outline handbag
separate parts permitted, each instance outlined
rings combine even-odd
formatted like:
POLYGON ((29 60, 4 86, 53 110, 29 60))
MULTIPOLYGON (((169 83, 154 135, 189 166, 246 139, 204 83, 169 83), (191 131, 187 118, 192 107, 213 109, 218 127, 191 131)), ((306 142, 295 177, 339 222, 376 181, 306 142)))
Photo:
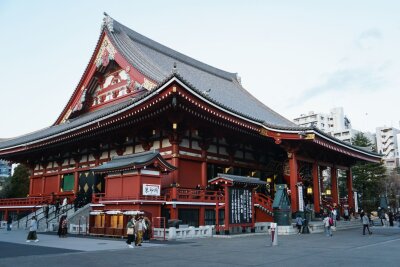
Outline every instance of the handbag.
POLYGON ((132 228, 127 228, 127 235, 133 235, 134 233, 134 229, 132 228))

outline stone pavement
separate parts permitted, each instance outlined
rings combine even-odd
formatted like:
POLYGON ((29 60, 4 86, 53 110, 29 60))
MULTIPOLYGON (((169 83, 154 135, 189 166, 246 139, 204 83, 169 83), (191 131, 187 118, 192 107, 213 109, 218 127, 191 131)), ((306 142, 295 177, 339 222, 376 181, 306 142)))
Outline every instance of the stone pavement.
POLYGON ((38 234, 40 241, 36 243, 25 243, 26 232, 10 231, 0 230, 0 263, 0 267, 13 266, 55 266, 59 267, 84 266, 108 267, 117 266, 175 266, 205 267, 212 266, 297 266, 367 266, 400 266, 400 227, 372 227, 373 234, 363 236, 361 223, 360 228, 334 232, 332 237, 326 237, 323 233, 285 236, 279 236, 279 242, 278 246, 271 247, 270 236, 259 235, 233 238, 209 238, 181 241, 152 242, 139 248, 128 249, 123 240, 119 240, 84 238, 69 238, 61 239, 53 235, 38 234), (11 248, 20 252, 18 253, 1 254, 6 248, 11 248), (35 252, 35 248, 41 250, 35 252))

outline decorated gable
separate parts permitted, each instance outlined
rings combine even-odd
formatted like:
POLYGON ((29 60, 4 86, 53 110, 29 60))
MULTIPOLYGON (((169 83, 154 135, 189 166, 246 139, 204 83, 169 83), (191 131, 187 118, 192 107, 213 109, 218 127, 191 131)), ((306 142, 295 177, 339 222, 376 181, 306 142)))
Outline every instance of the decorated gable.
POLYGON ((79 116, 85 113, 90 112, 109 105, 115 104, 130 96, 134 96, 152 89, 156 86, 155 82, 150 80, 128 63, 112 43, 106 33, 104 32, 96 49, 95 53, 82 78, 80 84, 74 93, 71 99, 56 123, 63 123, 71 119, 79 116))

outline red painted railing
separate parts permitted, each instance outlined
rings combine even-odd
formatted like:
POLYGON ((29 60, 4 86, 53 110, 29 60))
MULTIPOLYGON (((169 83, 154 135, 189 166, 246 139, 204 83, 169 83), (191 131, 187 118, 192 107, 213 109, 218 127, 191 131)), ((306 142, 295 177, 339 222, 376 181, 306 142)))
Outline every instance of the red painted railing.
POLYGON ((255 204, 258 204, 267 210, 267 211, 272 212, 273 210, 272 206, 273 200, 269 197, 261 193, 255 193, 255 204))
POLYGON ((51 197, 49 196, 44 196, 42 197, 36 197, 18 198, 14 198, 0 199, 0 206, 37 206, 42 204, 51 200, 51 197))
POLYGON ((166 200, 165 196, 154 196, 134 195, 130 196, 114 197, 106 197, 104 193, 96 193, 98 194, 93 194, 92 201, 92 203, 98 203, 106 201, 111 201, 115 202, 122 201, 120 202, 139 201, 164 201, 166 200))
POLYGON ((224 196, 223 192, 219 191, 211 191, 199 189, 179 188, 173 187, 171 188, 167 188, 163 191, 167 201, 175 201, 192 202, 196 202, 217 203, 215 202, 224 203, 224 196))

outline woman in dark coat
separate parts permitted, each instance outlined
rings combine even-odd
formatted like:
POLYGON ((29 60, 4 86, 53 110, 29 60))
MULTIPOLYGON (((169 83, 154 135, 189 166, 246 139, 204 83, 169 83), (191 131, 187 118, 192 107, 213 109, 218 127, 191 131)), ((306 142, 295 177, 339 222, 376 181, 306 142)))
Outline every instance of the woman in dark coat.
POLYGON ((66 237, 67 231, 67 217, 68 216, 64 215, 62 216, 61 217, 59 223, 58 231, 58 235, 61 239, 61 237, 66 237))

